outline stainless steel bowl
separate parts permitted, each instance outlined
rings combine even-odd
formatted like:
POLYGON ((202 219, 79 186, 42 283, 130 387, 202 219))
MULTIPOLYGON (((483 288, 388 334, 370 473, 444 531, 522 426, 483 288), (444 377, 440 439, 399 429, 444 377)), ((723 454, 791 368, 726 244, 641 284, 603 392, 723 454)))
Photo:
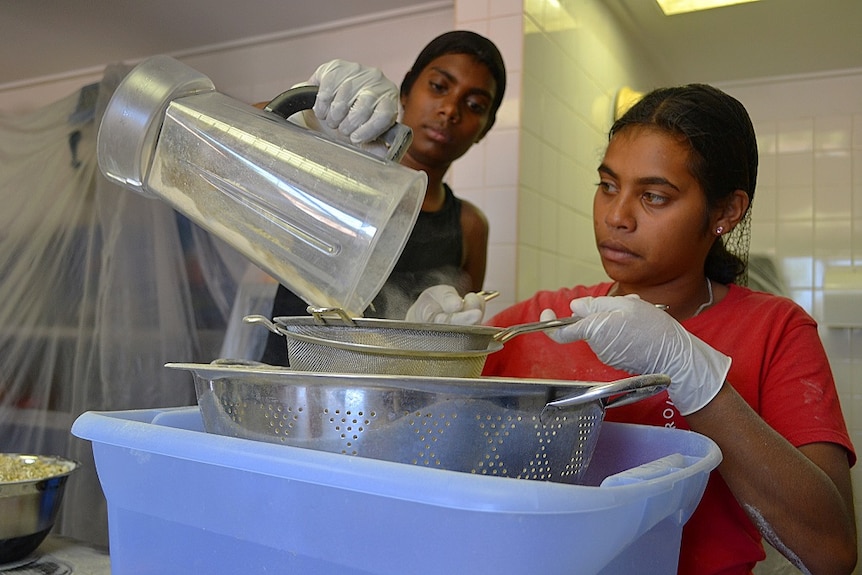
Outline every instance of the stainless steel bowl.
POLYGON ((53 527, 60 505, 68 476, 79 467, 78 462, 60 457, 42 455, 14 454, 0 454, 5 468, 15 469, 16 473, 10 480, 0 477, 0 564, 7 564, 21 560, 37 549, 53 527))

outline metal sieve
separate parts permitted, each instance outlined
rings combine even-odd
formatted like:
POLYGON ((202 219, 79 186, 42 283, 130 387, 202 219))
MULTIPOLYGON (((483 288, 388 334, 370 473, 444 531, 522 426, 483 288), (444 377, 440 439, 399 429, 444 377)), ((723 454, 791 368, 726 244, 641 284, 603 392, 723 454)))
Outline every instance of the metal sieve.
POLYGON ((457 377, 478 377, 489 354, 499 350, 506 341, 524 333, 556 328, 578 320, 572 317, 517 325, 506 328, 406 322, 407 321, 360 318, 349 318, 341 312, 334 319, 321 312, 340 312, 340 310, 317 310, 314 316, 277 317, 272 320, 260 315, 245 316, 244 322, 262 324, 275 333, 285 336, 291 368, 304 371, 322 372, 457 377))
POLYGON ((645 375, 604 383, 498 378, 449 378, 300 372, 258 364, 217 361, 211 364, 167 363, 168 367, 192 371, 205 429, 210 433, 454 471, 515 478, 577 483, 587 468, 597 440, 605 408, 635 401, 665 389, 670 379, 663 375, 645 375))

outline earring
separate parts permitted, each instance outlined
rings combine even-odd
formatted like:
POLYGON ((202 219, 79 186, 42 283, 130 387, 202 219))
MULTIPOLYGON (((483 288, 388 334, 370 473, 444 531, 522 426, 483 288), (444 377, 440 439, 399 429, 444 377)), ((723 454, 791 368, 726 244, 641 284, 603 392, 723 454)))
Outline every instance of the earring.
POLYGON ((718 236, 720 236, 723 234, 724 230, 723 226, 718 226, 715 230, 715 234, 718 236))

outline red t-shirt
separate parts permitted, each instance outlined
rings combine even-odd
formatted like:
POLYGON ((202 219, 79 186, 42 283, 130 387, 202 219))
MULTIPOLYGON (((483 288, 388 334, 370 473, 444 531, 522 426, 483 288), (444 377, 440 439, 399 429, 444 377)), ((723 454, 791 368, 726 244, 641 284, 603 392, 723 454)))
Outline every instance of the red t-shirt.
MULTIPOLYGON (((795 446, 818 442, 836 443, 846 448, 852 466, 855 456, 842 414, 830 367, 813 319, 792 300, 731 285, 727 296, 720 302, 682 324, 689 332, 733 359, 727 380, 765 421, 795 446)), ((754 564, 765 557, 759 532, 742 509, 717 471, 711 474, 703 499, 683 530, 679 574, 722 575, 750 574, 754 564)), ((489 355, 482 375, 530 378, 610 381, 631 375, 602 364, 584 341, 558 345, 542 333, 519 335, 507 342, 502 350, 489 355)), ((501 327, 537 320, 543 309, 552 308, 560 318, 571 316, 569 302, 577 297, 607 295, 612 283, 605 283, 594 286, 579 286, 554 292, 544 291, 503 311, 487 323, 501 327)), ((689 429, 686 421, 674 407, 665 392, 628 405, 609 409, 606 413, 606 420, 689 429)))

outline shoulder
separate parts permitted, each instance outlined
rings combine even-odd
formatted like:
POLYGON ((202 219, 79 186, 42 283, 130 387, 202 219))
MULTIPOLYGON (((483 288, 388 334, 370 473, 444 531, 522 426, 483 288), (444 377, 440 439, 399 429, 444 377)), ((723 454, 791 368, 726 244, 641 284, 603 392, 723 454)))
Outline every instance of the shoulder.
POLYGON ((460 199, 461 207, 461 213, 460 218, 462 227, 467 235, 478 234, 487 235, 489 228, 488 220, 483 211, 472 203, 466 200, 460 199))
POLYGON ((727 296, 716 307, 716 311, 721 311, 724 315, 731 314, 747 314, 736 316, 748 320, 740 322, 746 324, 753 320, 764 320, 768 318, 773 322, 778 322, 778 324, 764 326, 774 328, 781 325, 792 324, 799 324, 816 326, 815 320, 797 303, 786 297, 758 291, 745 287, 730 284, 727 296))
POLYGON ((831 384, 831 376, 825 352, 814 319, 800 306, 788 298, 731 285, 730 291, 717 305, 698 316, 684 322, 685 328, 714 348, 733 358, 731 370, 735 387, 760 414, 765 407, 761 403, 767 395, 763 386, 775 386, 785 390, 796 389, 802 380, 806 380, 813 386, 816 381, 825 386, 831 384))
POLYGON ((730 284, 728 294, 714 306, 697 316, 684 321, 682 325, 700 338, 729 355, 757 350, 761 353, 765 353, 765 348, 778 349, 786 347, 792 339, 801 338, 808 341, 818 339, 816 322, 802 307, 788 298, 730 284))

